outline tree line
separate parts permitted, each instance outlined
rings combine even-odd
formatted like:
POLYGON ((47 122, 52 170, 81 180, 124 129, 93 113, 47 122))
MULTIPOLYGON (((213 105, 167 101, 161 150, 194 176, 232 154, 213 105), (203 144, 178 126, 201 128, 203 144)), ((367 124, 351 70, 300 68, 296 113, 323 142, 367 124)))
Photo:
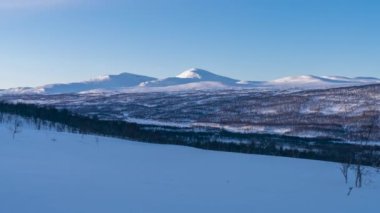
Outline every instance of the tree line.
POLYGON ((343 163, 347 162, 358 163, 361 165, 380 166, 379 158, 380 148, 376 146, 367 146, 343 143, 330 138, 304 138, 280 135, 235 133, 213 128, 205 128, 201 130, 192 128, 166 127, 132 123, 120 120, 102 120, 95 116, 86 116, 75 113, 68 110, 30 104, 0 102, 0 122, 4 122, 5 115, 16 115, 25 119, 34 124, 37 129, 48 126, 56 130, 84 134, 92 134, 150 143, 182 145, 209 150, 280 156, 320 160, 343 163))

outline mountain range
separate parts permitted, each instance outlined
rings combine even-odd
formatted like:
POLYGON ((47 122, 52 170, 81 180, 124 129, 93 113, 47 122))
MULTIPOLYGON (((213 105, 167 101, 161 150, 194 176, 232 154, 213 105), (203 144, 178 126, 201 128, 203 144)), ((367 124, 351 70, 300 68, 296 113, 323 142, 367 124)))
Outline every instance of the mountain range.
POLYGON ((372 84, 380 83, 380 78, 364 77, 351 78, 339 76, 319 76, 307 75, 287 77, 269 81, 244 81, 218 75, 202 69, 192 68, 181 73, 175 77, 170 77, 161 79, 128 73, 123 73, 116 75, 101 76, 87 81, 63 84, 52 84, 36 87, 22 87, 9 89, 0 91, 0 94, 53 94, 76 93, 91 93, 115 91, 130 91, 134 92, 147 91, 173 91, 194 90, 227 89, 252 88, 265 89, 313 89, 332 88, 359 85, 372 84))

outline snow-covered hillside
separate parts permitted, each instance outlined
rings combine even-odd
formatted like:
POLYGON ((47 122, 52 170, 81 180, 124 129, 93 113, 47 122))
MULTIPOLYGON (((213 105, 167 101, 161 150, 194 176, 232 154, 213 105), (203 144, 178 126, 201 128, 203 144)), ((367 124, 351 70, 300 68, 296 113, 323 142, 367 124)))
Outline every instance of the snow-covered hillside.
POLYGON ((144 82, 148 81, 155 80, 155 78, 139 75, 127 73, 122 73, 117 75, 110 75, 102 76, 86 81, 73 83, 63 84, 52 84, 38 87, 34 88, 16 88, 8 90, 8 93, 15 93, 13 94, 22 93, 56 94, 69 93, 76 93, 88 91, 102 91, 106 90, 110 91, 119 90, 129 87, 135 87, 144 82))
MULTIPOLYGON (((81 114, 89 116, 97 115, 100 119, 111 120, 124 120, 144 124, 149 123, 166 126, 186 126, 196 128, 210 127, 234 132, 249 133, 265 133, 303 137, 326 137, 351 141, 358 141, 363 140, 362 131, 368 131, 368 123, 373 123, 374 130, 370 137, 370 141, 380 141, 380 122, 372 122, 380 119, 380 84, 329 89, 324 90, 290 91, 269 91, 255 89, 217 90, 205 90, 209 87, 216 87, 216 84, 206 84, 203 90, 173 92, 167 93, 169 88, 175 91, 179 87, 167 87, 164 93, 159 88, 155 88, 156 93, 149 92, 145 93, 87 94, 41 95, 18 95, 0 96, 0 101, 12 103, 25 103, 56 107, 60 109, 66 109, 81 114)), ((192 87, 196 90, 200 84, 186 84, 187 88, 192 87)))
POLYGON ((127 73, 123 73, 118 75, 112 75, 99 77, 95 79, 85 82, 66 84, 58 84, 48 85, 43 87, 45 92, 49 94, 70 93, 74 93, 86 91, 97 90, 119 90, 126 87, 133 87, 137 86, 141 83, 147 81, 154 80, 154 78, 145 76, 138 75, 127 73))
POLYGON ((123 73, 118 75, 113 75, 103 76, 87 81, 75 83, 61 84, 52 84, 33 88, 27 87, 12 88, 4 91, 0 90, 0 94, 53 94, 76 93, 103 93, 147 92, 155 92, 159 91, 164 92, 178 91, 201 90, 249 89, 280 90, 285 90, 294 89, 299 90, 316 89, 333 88, 360 85, 380 83, 380 79, 368 77, 362 77, 352 78, 337 76, 325 76, 321 77, 310 75, 306 75, 286 77, 270 81, 255 81, 239 80, 215 74, 205 70, 196 68, 192 68, 181 73, 175 77, 171 77, 160 79, 127 73, 123 73))
POLYGON ((376 212, 378 208, 378 196, 380 192, 380 178, 373 173, 364 179, 365 186, 361 189, 353 188, 350 197, 346 195, 353 183, 345 184, 339 170, 340 164, 305 160, 207 151, 178 146, 148 144, 94 136, 35 130, 24 124, 21 133, 16 134, 14 140, 9 129, 12 124, 0 124, 0 201, 0 212, 9 213, 22 213, 27 212, 50 213, 86 212, 97 213, 110 212, 114 213, 135 212, 190 212, 227 212, 303 212, 315 213, 326 212, 376 212))
POLYGON ((144 83, 143 86, 154 87, 162 87, 180 85, 192 83, 213 82, 217 82, 222 85, 229 86, 237 86, 237 82, 239 82, 239 80, 233 79, 215 74, 208 71, 196 68, 192 68, 192 69, 187 70, 180 74, 175 77, 166 78, 152 81, 144 83))
POLYGON ((380 79, 374 78, 352 78, 337 76, 322 76, 322 77, 311 75, 303 75, 299 76, 292 76, 281 78, 263 83, 263 85, 267 85, 269 87, 283 88, 287 89, 291 88, 302 89, 319 89, 330 88, 350 86, 356 85, 360 85, 380 83, 380 79))

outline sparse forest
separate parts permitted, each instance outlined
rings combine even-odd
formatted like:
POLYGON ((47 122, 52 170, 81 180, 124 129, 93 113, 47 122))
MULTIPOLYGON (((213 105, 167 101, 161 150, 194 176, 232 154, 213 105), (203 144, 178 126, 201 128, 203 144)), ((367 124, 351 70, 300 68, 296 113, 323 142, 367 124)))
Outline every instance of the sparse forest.
MULTIPOLYGON (((266 134, 251 134, 235 133, 215 128, 191 128, 167 127, 129 123, 124 121, 102 120, 95 116, 91 117, 80 115, 64 109, 59 109, 28 104, 13 104, 2 102, 0 104, 0 118, 1 122, 7 122, 14 125, 11 133, 15 135, 22 130, 19 121, 19 117, 24 119, 33 124, 35 128, 51 128, 60 131, 64 131, 85 134, 93 134, 120 138, 150 143, 183 145, 210 150, 282 156, 346 163, 354 165, 361 165, 380 166, 379 158, 380 148, 365 143, 361 144, 349 144, 329 138, 306 138, 266 134), (15 119, 8 115, 20 116, 15 119)), ((345 168, 341 171, 345 173, 345 168)))
POLYGON ((196 126, 202 128, 212 127, 237 132, 277 134, 301 137, 327 137, 339 140, 360 142, 364 139, 368 142, 380 140, 380 101, 379 96, 380 84, 326 89, 299 91, 285 91, 237 90, 225 90, 209 92, 199 91, 164 93, 119 93, 106 95, 86 94, 26 95, 18 95, 0 96, 0 100, 7 102, 29 103, 61 109, 67 109, 78 114, 91 117, 95 116, 103 120, 127 120, 139 123, 154 121, 153 124, 167 125, 196 126), (372 128, 368 138, 368 127, 372 128))

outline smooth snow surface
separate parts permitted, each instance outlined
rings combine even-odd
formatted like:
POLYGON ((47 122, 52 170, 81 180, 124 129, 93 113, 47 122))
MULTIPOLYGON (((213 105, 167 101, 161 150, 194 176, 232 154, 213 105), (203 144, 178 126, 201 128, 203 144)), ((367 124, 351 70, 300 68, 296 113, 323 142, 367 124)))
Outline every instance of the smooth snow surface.
POLYGON ((25 127, 13 140, 7 125, 1 123, 0 128, 0 213, 101 213, 152 212, 173 213, 216 212, 220 213, 285 212, 315 213, 342 212, 377 212, 380 189, 378 176, 373 175, 370 182, 361 189, 354 188, 350 196, 346 195, 349 185, 345 184, 339 170, 339 164, 306 160, 208 151, 178 146, 148 144, 101 137, 33 130, 25 127))

